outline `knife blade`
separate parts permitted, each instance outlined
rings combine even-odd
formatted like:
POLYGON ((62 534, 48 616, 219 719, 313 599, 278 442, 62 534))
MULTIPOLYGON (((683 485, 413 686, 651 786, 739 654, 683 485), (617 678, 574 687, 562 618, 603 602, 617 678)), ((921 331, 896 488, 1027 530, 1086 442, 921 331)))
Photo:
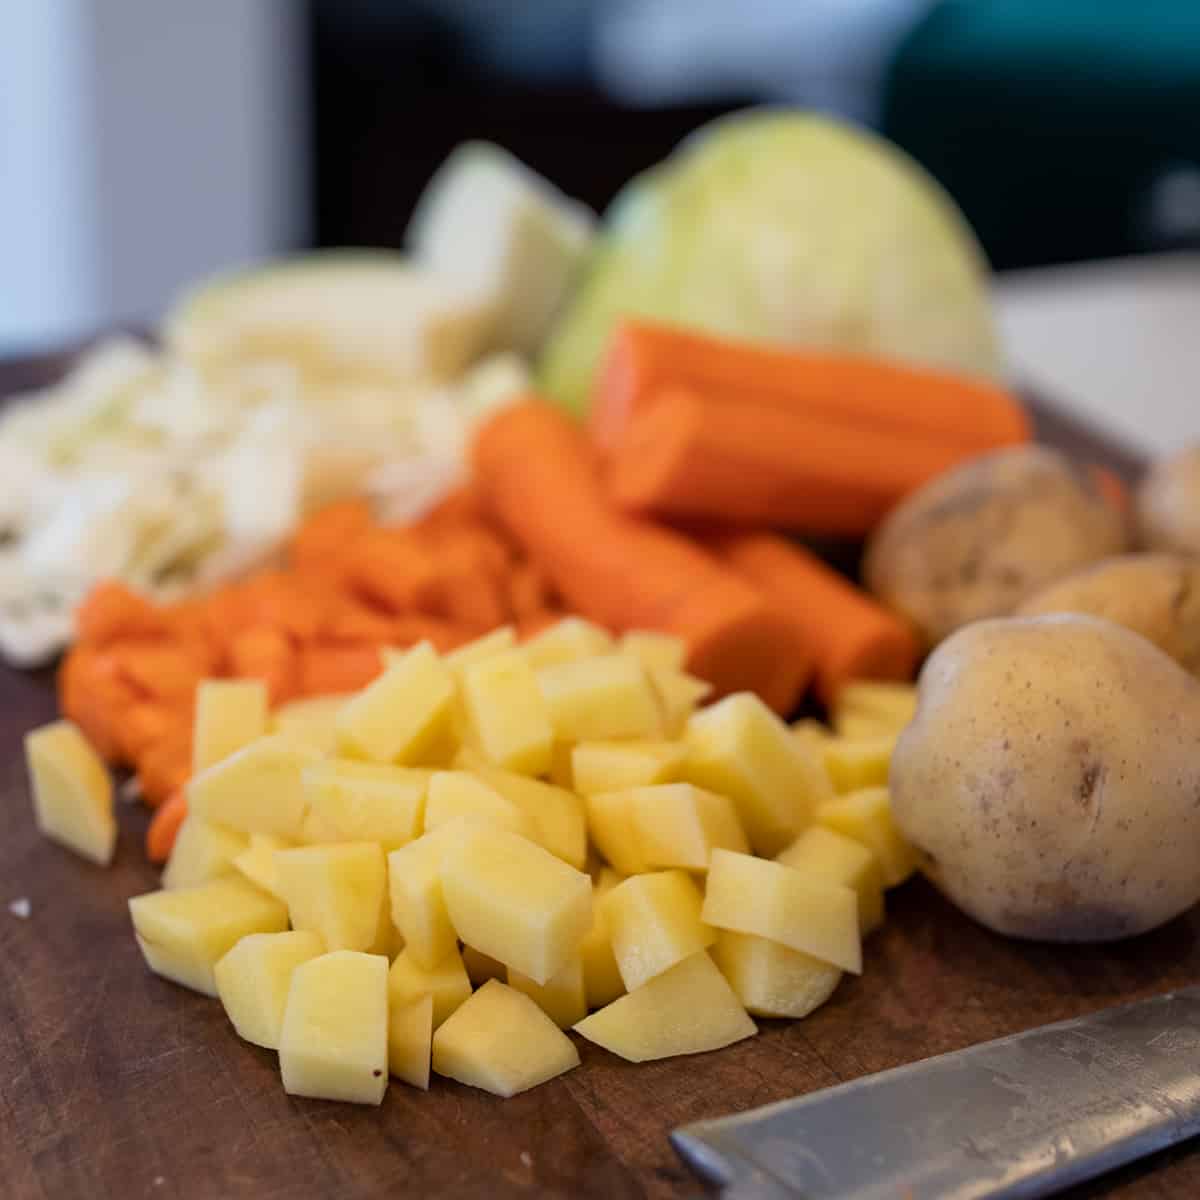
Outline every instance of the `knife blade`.
POLYGON ((683 1161, 731 1200, 1029 1200, 1045 1196, 1200 1133, 1200 986, 1190 988, 999 1039, 730 1117, 696 1123, 673 1132, 670 1139, 683 1161))

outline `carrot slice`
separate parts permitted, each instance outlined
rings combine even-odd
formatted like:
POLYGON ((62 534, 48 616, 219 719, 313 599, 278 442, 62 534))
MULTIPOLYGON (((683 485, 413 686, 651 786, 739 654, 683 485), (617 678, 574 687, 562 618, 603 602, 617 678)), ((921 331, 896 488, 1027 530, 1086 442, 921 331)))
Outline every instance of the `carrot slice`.
POLYGON ((153 815, 146 833, 145 842, 146 853, 149 860, 154 863, 160 864, 166 861, 170 854, 180 828, 187 815, 187 802, 185 789, 181 787, 173 791, 153 815))
POLYGON ((301 647, 298 653, 298 689, 301 696, 312 696, 353 692, 365 687, 380 673, 383 664, 380 651, 377 645, 346 643, 341 644, 319 642, 301 647))
POLYGON ((154 604, 125 585, 115 581, 105 581, 94 586, 74 615, 78 640, 101 646, 120 639, 154 637, 164 634, 167 630, 162 614, 154 604))
POLYGON ((191 774, 192 762, 190 729, 181 733, 175 732, 147 747, 137 761, 136 770, 143 800, 149 807, 158 807, 175 791, 184 786, 191 774))
POLYGON ((230 646, 230 660, 233 676, 241 678, 259 678, 266 682, 271 703, 277 705, 295 697, 299 689, 299 676, 296 652, 291 639, 278 629, 260 627, 244 631, 234 638, 230 646))
POLYGON ((351 551, 354 543, 360 535, 367 533, 374 526, 369 505, 363 500, 352 499, 327 506, 309 517, 292 538, 289 548, 289 561, 299 571, 327 576, 351 551))
POLYGON ((353 557, 347 564, 348 579, 355 590, 393 615, 423 609, 436 600, 439 585, 437 567, 432 557, 412 535, 376 530, 359 538, 355 546, 353 557))

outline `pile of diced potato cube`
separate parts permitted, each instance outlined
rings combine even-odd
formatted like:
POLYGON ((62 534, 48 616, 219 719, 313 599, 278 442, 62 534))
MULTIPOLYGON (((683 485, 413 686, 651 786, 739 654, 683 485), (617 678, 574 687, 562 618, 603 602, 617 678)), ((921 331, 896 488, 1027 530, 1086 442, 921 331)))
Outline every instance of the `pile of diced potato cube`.
MULTIPOLYGON (((891 823, 886 781, 891 750, 914 705, 913 688, 856 683, 841 696, 831 729, 809 721, 790 729, 750 693, 700 708, 706 686, 684 672, 684 646, 662 635, 628 633, 619 640, 580 619, 568 619, 520 646, 507 628, 441 657, 426 643, 392 657, 383 674, 357 695, 297 702, 269 715, 263 686, 253 681, 211 681, 198 694, 189 812, 164 873, 163 889, 129 901, 137 940, 153 972, 219 999, 243 1039, 278 1051, 284 1087, 294 1094, 379 1104, 390 1075, 425 1089, 433 1072, 509 1097, 579 1064, 568 1029, 633 1062, 712 1050, 756 1033, 752 1017, 801 1018, 829 999, 844 971, 861 972, 861 938, 884 920, 883 891, 909 876, 913 858, 891 823)), ((79 753, 73 728, 61 722, 30 736, 29 754, 39 818, 48 833, 96 857, 101 783, 79 753)))

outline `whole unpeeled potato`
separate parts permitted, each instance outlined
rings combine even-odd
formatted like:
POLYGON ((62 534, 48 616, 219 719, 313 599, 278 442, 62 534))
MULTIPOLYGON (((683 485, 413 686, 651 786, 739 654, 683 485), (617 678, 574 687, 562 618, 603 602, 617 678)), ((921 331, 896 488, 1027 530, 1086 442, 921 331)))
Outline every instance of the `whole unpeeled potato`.
POLYGON ((1094 479, 1061 454, 1044 447, 1029 446, 988 453, 933 480, 895 508, 871 537, 864 562, 864 577, 870 589, 888 605, 909 619, 930 647, 972 620, 1011 614, 1019 603, 1048 583, 1084 565, 1121 552, 1127 545, 1126 519, 1101 493, 1094 479))
POLYGON ((965 912, 1001 934, 1053 941, 1102 941, 1133 935, 1165 922, 1200 900, 1200 684, 1144 638, 1108 621, 1086 616, 1060 615, 980 621, 949 638, 931 655, 920 676, 918 712, 896 745, 890 774, 895 820, 918 852, 924 873, 965 912))
POLYGON ((1192 674, 1200 673, 1200 559, 1162 553, 1139 553, 1107 559, 1069 575, 1035 594, 1018 607, 1017 616, 1072 612, 1106 618, 1146 637, 1192 674))
POLYGON ((1146 548, 1165 550, 1192 555, 1200 555, 1200 445, 1157 462, 1146 475, 1136 494, 1136 509, 1139 539, 1146 548))

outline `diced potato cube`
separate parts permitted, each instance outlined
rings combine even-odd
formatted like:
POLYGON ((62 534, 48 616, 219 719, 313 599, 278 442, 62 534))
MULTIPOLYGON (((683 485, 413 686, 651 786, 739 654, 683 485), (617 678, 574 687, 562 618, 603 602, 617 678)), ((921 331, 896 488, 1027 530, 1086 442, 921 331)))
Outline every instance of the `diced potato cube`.
POLYGON ((267 733, 269 706, 267 687, 263 681, 247 679, 209 679, 200 683, 196 690, 193 724, 193 773, 197 773, 225 758, 267 733))
POLYGON ((376 946, 379 934, 380 914, 387 885, 386 865, 382 848, 376 842, 347 842, 299 847, 276 852, 279 890, 287 903, 293 928, 313 931, 321 935, 327 949, 367 951, 376 946))
POLYGON ((758 936, 722 930, 711 952, 715 962, 748 1012, 759 1017, 801 1019, 826 1002, 832 994, 843 974, 839 968, 778 943, 758 936))
POLYGON ((275 851, 290 848, 294 843, 286 839, 267 834, 249 834, 249 846, 233 859, 233 866, 247 879, 258 887, 286 903, 279 889, 277 864, 275 860, 275 851))
POLYGON ((283 1085, 288 1094, 379 1105, 388 1082, 388 963, 386 957, 341 949, 315 958, 294 969, 279 1044, 279 1056, 283 1085))
POLYGON ((621 654, 609 654, 544 667, 537 672, 537 683, 545 702, 555 734, 558 738, 569 741, 601 740, 612 738, 654 738, 661 733, 661 721, 657 701, 641 664, 634 658, 621 654))
POLYGON ((813 878, 783 864, 719 849, 712 855, 701 919, 711 926, 765 937, 856 974, 861 972, 861 950, 856 893, 847 886, 813 878))
POLYGON ((890 762, 899 735, 891 734, 864 740, 853 740, 846 738, 829 739, 821 749, 822 760, 835 791, 841 793, 887 784, 890 762))
POLYGON ((524 643, 521 648, 534 671, 563 663, 577 661, 611 653, 614 648, 613 637, 605 630, 579 617, 568 617, 545 629, 524 643))
POLYGON ((130 898, 129 907, 137 940, 149 969, 162 976, 212 997, 218 995, 213 966, 241 939, 249 934, 282 932, 288 928, 288 917, 285 905, 238 876, 227 876, 190 888, 157 891, 130 898))
POLYGON ((716 847, 748 853, 749 846, 734 804, 728 797, 685 783, 677 783, 635 788, 630 791, 634 830, 641 857, 654 868, 682 868, 701 871, 707 870, 712 852, 716 847))
POLYGON ((830 786, 822 766, 814 755, 756 695, 739 692, 692 716, 687 729, 688 757, 683 777, 697 785, 730 797, 735 803, 751 845, 756 854, 774 855, 791 842, 812 820, 817 804, 831 796, 830 786))
POLYGON ((625 993, 625 986, 613 950, 610 926, 603 902, 605 896, 622 881, 623 877, 607 867, 601 870, 593 888, 593 926, 581 943, 580 954, 583 970, 586 1003, 588 1008, 599 1008, 625 993))
POLYGON ((348 755, 375 762, 417 764, 446 736, 455 689, 453 676, 429 643, 422 642, 397 659, 379 676, 341 709, 337 719, 339 744, 348 755))
POLYGON ((776 857, 776 861, 813 877, 848 886, 857 892, 860 932, 864 936, 882 924, 884 913, 883 878, 879 861, 871 850, 860 842, 820 825, 814 825, 807 830, 789 847, 776 857))
POLYGON ((858 738, 897 734, 914 719, 917 705, 917 690, 915 685, 862 680, 845 685, 838 694, 834 708, 834 726, 841 737, 858 738))
POLYGON ((319 935, 310 931, 250 934, 239 941, 214 965, 214 976, 219 997, 237 1033, 247 1041, 271 1049, 278 1049, 280 1036, 292 974, 299 965, 324 953, 325 947, 319 935))
POLYGON ((402 1005, 390 1005, 388 1033, 388 1068, 390 1074, 421 1090, 428 1090, 431 1062, 433 1027, 433 997, 427 994, 416 1000, 402 1005))
POLYGON ((572 771, 575 790, 583 796, 676 781, 681 777, 686 755, 686 746, 679 742, 641 740, 584 742, 575 746, 572 755, 572 771))
POLYGON ((510 800, 471 773, 463 771, 445 771, 435 773, 430 781, 424 826, 426 832, 460 818, 465 818, 511 831, 522 836, 530 836, 532 824, 523 811, 510 800))
POLYGON ((270 732, 281 733, 308 745, 321 754, 331 756, 336 753, 338 740, 337 717, 341 710, 353 697, 355 693, 343 693, 305 698, 288 702, 275 710, 270 719, 270 732))
POLYGON ((446 908, 442 884, 443 859, 448 851, 465 837, 468 826, 464 819, 441 826, 387 856, 392 921, 405 940, 405 949, 417 963, 430 970, 457 948, 457 937, 446 908))
POLYGON ((248 848, 248 836, 240 831, 229 829, 189 815, 181 825, 162 876, 163 888, 189 887, 234 872, 234 860, 248 848))
POLYGON ((683 639, 667 634, 649 631, 629 631, 620 636, 619 645, 621 652, 631 655, 639 660, 647 670, 657 668, 666 671, 683 671, 687 656, 687 646, 683 639))
POLYGON ((703 900, 699 888, 683 870, 672 870, 628 877, 604 897, 603 906, 608 923, 614 955, 626 989, 630 991, 715 942, 715 931, 701 919, 703 900))
POLYGON ((596 848, 614 869, 624 875, 633 875, 650 871, 650 865, 642 854, 640 842, 635 824, 632 789, 594 794, 585 797, 588 833, 596 848))
POLYGON ((506 1098, 533 1087, 577 1066, 580 1060, 574 1045, 530 997, 493 979, 472 995, 433 1035, 432 1066, 436 1073, 506 1098))
POLYGON ((528 837, 549 852, 577 869, 583 869, 587 852, 587 827, 583 801, 572 792, 560 787, 484 764, 474 769, 477 776, 524 812, 530 824, 528 837))
POLYGON ((705 951, 701 950, 576 1024, 576 1033, 629 1061, 639 1062, 714 1050, 753 1035, 758 1031, 730 986, 705 951))
POLYGON ((529 664, 521 650, 508 650, 493 655, 468 667, 462 674, 461 693, 472 735, 488 761, 505 769, 527 775, 541 775, 551 766, 554 735, 548 712, 529 664))
POLYGON ((432 968, 423 967, 407 950, 398 955, 392 964, 389 974, 389 1003, 394 1007, 404 1006, 426 995, 433 997, 432 1023, 435 1030, 471 995, 471 986, 460 951, 455 949, 432 968))
POLYGON ((444 656, 444 663, 459 677, 470 667, 503 652, 516 648, 516 637, 514 628, 509 624, 494 630, 457 648, 444 656))
POLYGON ((461 952, 464 965, 471 983, 476 988, 480 987, 490 979, 496 979, 504 982, 507 977, 507 968, 498 960, 486 955, 472 947, 464 944, 461 952))
POLYGON ((832 730, 822 722, 813 718, 803 718, 792 723, 791 728, 794 734, 813 750, 818 753, 822 753, 826 744, 834 738, 832 730))
POLYGON ((193 777, 187 787, 189 813, 198 818, 248 833, 266 833, 297 840, 301 839, 308 806, 301 783, 303 769, 319 760, 321 756, 309 746, 282 735, 270 735, 259 739, 193 777))
MULTIPOLYGON (((328 759, 309 766, 302 772, 302 787, 321 834, 320 841, 378 841, 388 851, 399 848, 421 835, 427 791, 433 771, 423 768, 410 768, 340 759, 328 759)), ((314 840, 311 825, 305 840, 314 840)))
POLYGON ((573 754, 576 743, 564 741, 555 741, 552 751, 550 768, 547 774, 548 781, 556 786, 569 790, 574 790, 573 769, 573 754))
POLYGON ((543 985, 578 954, 579 945, 592 924, 591 879, 533 843, 507 831, 475 826, 446 855, 442 870, 442 889, 452 925, 461 939, 543 985))
POLYGON ((816 810, 818 823, 863 843, 874 853, 882 868, 885 888, 897 886, 911 876, 917 865, 914 851, 894 824, 888 788, 879 787, 856 791, 825 802, 816 810))
POLYGON ((111 778, 102 761, 77 727, 69 721, 61 720, 32 731, 26 735, 24 744, 37 826, 42 834, 91 861, 104 865, 111 861, 116 843, 117 827, 114 814, 111 778))
POLYGON ((508 968, 507 979, 509 986, 527 995, 561 1028, 570 1028, 587 1014, 584 973, 581 959, 575 958, 562 968, 544 984, 539 984, 518 971, 508 968))
POLYGON ((714 690, 711 684, 686 672, 653 665, 647 670, 662 715, 663 735, 668 738, 678 738, 682 736, 690 719, 701 704, 714 690))

